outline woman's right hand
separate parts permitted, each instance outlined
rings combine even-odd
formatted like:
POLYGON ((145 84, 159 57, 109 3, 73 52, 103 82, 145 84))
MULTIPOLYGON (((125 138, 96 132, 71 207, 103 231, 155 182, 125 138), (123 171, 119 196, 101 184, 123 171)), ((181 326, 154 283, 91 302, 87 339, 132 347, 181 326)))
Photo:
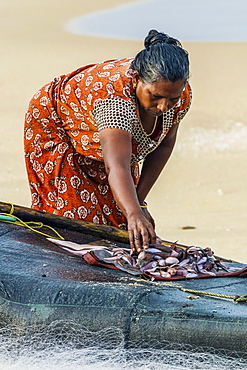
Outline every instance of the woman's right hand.
POLYGON ((156 234, 154 230, 154 227, 151 220, 152 218, 150 214, 151 219, 149 220, 146 218, 144 213, 141 208, 140 213, 131 215, 127 217, 130 246, 132 252, 137 253, 141 252, 143 249, 147 249, 150 244, 156 244, 156 234))
POLYGON ((131 167, 130 167, 132 152, 131 134, 123 130, 106 128, 106 129, 100 131, 99 133, 103 156, 109 183, 115 200, 127 220, 130 244, 130 246, 133 252, 139 252, 148 247, 150 243, 155 243, 156 239, 156 235, 154 229, 151 216, 140 207, 135 185, 131 173, 131 167))

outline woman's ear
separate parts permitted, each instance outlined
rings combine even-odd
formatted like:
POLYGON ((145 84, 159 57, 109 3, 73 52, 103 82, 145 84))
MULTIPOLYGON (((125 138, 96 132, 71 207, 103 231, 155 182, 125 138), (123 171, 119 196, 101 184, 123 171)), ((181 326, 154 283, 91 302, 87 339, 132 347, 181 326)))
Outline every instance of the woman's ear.
POLYGON ((133 87, 134 88, 136 88, 137 84, 138 80, 139 82, 140 77, 138 72, 136 71, 134 71, 132 79, 133 87))

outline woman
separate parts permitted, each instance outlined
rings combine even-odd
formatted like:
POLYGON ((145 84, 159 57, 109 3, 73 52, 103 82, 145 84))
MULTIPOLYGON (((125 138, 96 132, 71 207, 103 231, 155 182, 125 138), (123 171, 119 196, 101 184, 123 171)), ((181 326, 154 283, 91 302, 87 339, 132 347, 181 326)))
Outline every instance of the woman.
POLYGON ((82 67, 69 74, 58 77, 38 91, 30 102, 25 121, 25 157, 32 198, 32 208, 68 217, 77 218, 96 223, 103 223, 128 230, 131 249, 138 252, 156 241, 153 219, 147 209, 145 199, 165 165, 173 149, 179 123, 188 110, 191 102, 191 90, 188 83, 189 71, 188 53, 183 49, 179 41, 155 30, 151 30, 145 40, 145 49, 138 53, 136 57, 109 61, 82 67), (144 160, 140 175, 138 163, 144 160))

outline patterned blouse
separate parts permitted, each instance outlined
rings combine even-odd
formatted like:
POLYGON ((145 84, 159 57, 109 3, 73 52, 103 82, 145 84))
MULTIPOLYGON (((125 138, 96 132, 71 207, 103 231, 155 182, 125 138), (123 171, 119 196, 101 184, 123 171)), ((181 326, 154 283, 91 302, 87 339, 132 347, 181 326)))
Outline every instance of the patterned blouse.
MULTIPOLYGON (((71 139, 76 152, 97 160, 103 161, 102 150, 99 139, 99 131, 105 128, 118 128, 130 132, 132 136, 132 158, 131 163, 139 162, 143 159, 160 144, 173 124, 180 122, 189 109, 191 102, 191 90, 188 82, 177 105, 163 114, 163 127, 159 137, 154 140, 150 137, 145 135, 140 124, 135 97, 132 84, 132 77, 133 71, 130 67, 133 58, 127 58, 125 59, 108 61, 101 63, 80 68, 70 74, 58 77, 50 84, 46 85, 45 89, 49 94, 47 98, 43 96, 40 104, 49 106, 52 101, 54 109, 54 119, 58 114, 58 119, 62 122, 62 126, 71 139)), ((35 97, 39 99, 39 91, 35 97)))

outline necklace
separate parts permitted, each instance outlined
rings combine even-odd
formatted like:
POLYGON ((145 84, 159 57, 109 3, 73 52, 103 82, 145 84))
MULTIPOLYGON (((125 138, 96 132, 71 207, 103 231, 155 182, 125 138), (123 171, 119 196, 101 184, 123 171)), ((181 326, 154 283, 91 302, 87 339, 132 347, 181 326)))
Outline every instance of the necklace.
POLYGON ((145 136, 150 137, 154 132, 156 128, 158 119, 158 116, 155 117, 155 121, 151 132, 148 134, 146 132, 143 126, 140 115, 139 116, 139 120, 141 127, 142 130, 145 135, 145 136))

